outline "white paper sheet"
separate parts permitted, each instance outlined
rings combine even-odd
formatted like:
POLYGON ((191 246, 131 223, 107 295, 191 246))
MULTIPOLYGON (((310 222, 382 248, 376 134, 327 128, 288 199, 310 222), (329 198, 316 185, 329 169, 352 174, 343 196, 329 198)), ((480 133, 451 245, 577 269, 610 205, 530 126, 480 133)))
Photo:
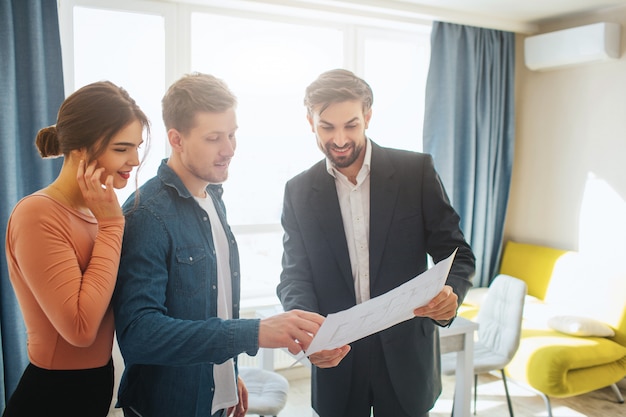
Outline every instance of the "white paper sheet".
POLYGON ((423 273, 389 292, 337 313, 329 314, 315 336, 306 352, 307 356, 320 351, 332 349, 340 347, 385 329, 414 317, 413 310, 426 304, 443 289, 457 249, 450 256, 423 273))

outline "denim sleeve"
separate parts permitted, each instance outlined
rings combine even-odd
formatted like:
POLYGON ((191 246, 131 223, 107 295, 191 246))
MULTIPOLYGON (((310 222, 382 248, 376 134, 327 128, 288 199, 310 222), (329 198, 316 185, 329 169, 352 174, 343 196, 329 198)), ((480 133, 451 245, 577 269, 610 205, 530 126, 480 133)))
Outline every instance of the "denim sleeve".
POLYGON ((181 366, 205 363, 221 363, 244 352, 254 356, 258 350, 259 319, 224 320, 216 317, 208 317, 203 311, 192 318, 168 316, 167 295, 171 254, 171 239, 165 226, 167 213, 158 217, 144 208, 138 208, 127 215, 118 279, 113 299, 117 335, 120 348, 127 366, 134 364, 181 366))

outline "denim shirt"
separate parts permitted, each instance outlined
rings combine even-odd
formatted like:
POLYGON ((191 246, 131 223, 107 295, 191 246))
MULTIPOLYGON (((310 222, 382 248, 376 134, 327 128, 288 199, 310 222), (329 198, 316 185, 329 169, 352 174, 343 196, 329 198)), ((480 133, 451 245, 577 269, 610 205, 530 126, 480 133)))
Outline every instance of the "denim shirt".
POLYGON ((130 407, 138 414, 144 416, 210 416, 214 389, 213 364, 221 363, 242 353, 256 355, 258 348, 259 319, 239 319, 240 280, 238 251, 235 239, 226 221, 225 207, 221 199, 221 186, 211 185, 206 189, 214 202, 229 242, 234 320, 217 319, 217 264, 209 217, 163 159, 156 176, 143 185, 138 191, 140 200, 136 203, 134 193, 123 206, 126 221, 118 279, 113 299, 117 337, 125 365, 118 395, 118 407, 130 407))

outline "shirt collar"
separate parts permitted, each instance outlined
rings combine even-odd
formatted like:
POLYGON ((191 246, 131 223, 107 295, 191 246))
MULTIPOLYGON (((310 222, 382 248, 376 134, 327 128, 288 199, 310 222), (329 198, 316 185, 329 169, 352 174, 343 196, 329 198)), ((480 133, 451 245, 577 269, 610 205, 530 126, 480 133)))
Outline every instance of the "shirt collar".
MULTIPOLYGON (((158 169, 157 175, 163 183, 175 189, 180 196, 184 198, 194 197, 192 195, 175 172, 167 165, 168 158, 161 160, 161 164, 158 169)), ((223 193, 222 183, 210 183, 206 188, 207 192, 213 192, 219 200, 223 193)))

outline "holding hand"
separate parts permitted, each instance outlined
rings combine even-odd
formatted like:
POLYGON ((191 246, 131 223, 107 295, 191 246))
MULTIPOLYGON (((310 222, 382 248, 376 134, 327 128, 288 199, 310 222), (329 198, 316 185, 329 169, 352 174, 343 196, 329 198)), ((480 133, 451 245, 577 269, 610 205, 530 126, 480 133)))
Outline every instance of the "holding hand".
POLYGON ((351 349, 350 345, 347 345, 331 350, 324 350, 313 354, 308 358, 311 363, 316 366, 320 368, 329 368, 337 366, 341 361, 347 354, 351 349))
POLYGON ((259 347, 268 348, 286 348, 294 355, 298 354, 301 350, 306 350, 323 322, 324 317, 316 313, 308 312, 300 310, 292 310, 287 312, 275 315, 261 320, 259 331, 259 347))
POLYGON ((414 315, 418 317, 428 317, 437 321, 445 321, 453 319, 455 317, 458 305, 458 296, 453 291, 451 286, 445 285, 441 292, 436 295, 428 304, 414 310, 414 315))

